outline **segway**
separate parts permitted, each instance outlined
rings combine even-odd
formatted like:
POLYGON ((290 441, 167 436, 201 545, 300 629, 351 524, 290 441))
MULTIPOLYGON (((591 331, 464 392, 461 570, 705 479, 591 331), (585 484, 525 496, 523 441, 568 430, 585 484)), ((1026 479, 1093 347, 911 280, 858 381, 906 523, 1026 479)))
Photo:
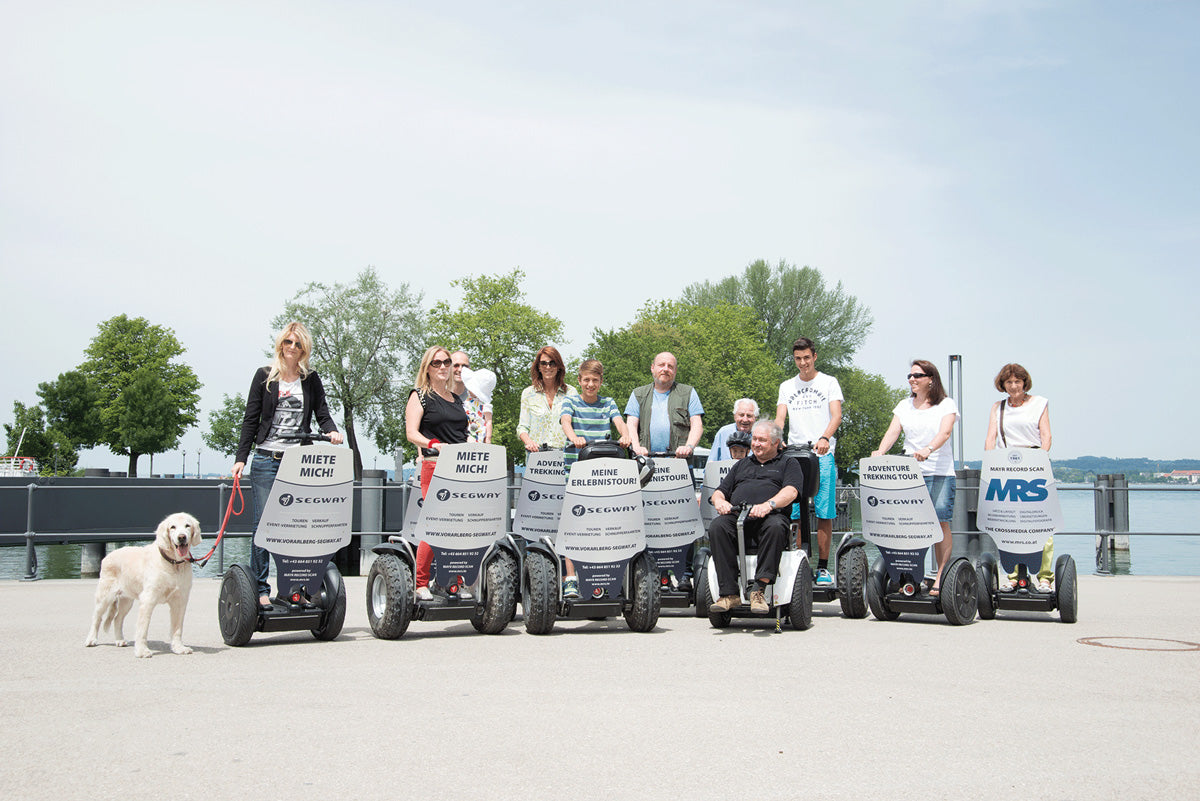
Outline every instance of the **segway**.
MULTIPOLYGON (((839 602, 842 614, 846 618, 861 619, 867 616, 868 608, 865 590, 868 569, 865 547, 867 542, 860 536, 845 535, 835 551, 835 583, 831 585, 813 584, 813 601, 822 603, 839 602)), ((812 528, 810 502, 819 489, 819 457, 812 449, 811 443, 800 445, 791 445, 784 449, 785 457, 799 459, 805 475, 805 491, 797 501, 801 510, 799 519, 793 521, 794 531, 799 547, 809 549, 808 554, 819 553, 815 532, 812 528)))
MULTIPOLYGON (((258 603, 257 583, 248 567, 234 563, 225 574, 220 587, 218 613, 223 642, 233 647, 248 644, 255 632, 310 631, 317 640, 333 640, 342 632, 346 611, 346 590, 340 573, 330 558, 351 541, 354 469, 351 450, 322 444, 286 449, 254 536, 254 544, 270 552, 276 565, 278 594, 267 608, 258 603)), ((318 434, 293 437, 304 442, 329 442, 329 436, 318 434)))
POLYGON ((526 629, 530 634, 549 634, 558 619, 595 619, 622 615, 630 629, 641 632, 652 631, 661 613, 657 566, 646 548, 641 493, 653 474, 653 463, 642 456, 630 461, 626 450, 615 442, 603 440, 585 444, 572 468, 566 485, 558 529, 553 538, 548 536, 527 540, 522 576, 521 599, 526 629), (560 566, 563 558, 571 558, 577 570, 581 594, 579 599, 563 598, 560 566))
POLYGON ((1062 528, 1062 515, 1050 461, 1046 453, 1040 449, 1012 448, 985 451, 981 472, 977 521, 980 529, 987 532, 996 544, 999 555, 983 552, 977 562, 978 608, 980 619, 995 619, 997 610, 1058 612, 1061 623, 1077 622, 1078 600, 1077 570, 1073 558, 1065 553, 1055 560, 1053 588, 1048 592, 1039 591, 1032 577, 1040 567, 1044 544, 1054 531, 1062 528), (1012 591, 999 591, 999 572, 1002 568, 1006 575, 1015 569, 1017 576, 1012 591))
POLYGON ((695 581, 685 581, 692 564, 703 563, 709 550, 697 544, 707 534, 697 502, 692 473, 687 461, 670 453, 649 453, 654 465, 653 476, 642 492, 644 526, 648 551, 654 560, 659 572, 660 603, 662 608, 687 609, 696 604, 695 581))
POLYGON ((516 544, 506 530, 507 501, 505 449, 498 445, 472 443, 440 446, 437 463, 414 530, 390 538, 372 549, 377 556, 368 573, 366 595, 368 619, 374 636, 383 639, 399 639, 413 621, 469 620, 478 633, 500 634, 515 617, 518 555, 516 544), (415 596, 416 550, 422 539, 434 549, 434 560, 430 584, 432 599, 423 601, 415 596))
POLYGON ((860 459, 860 496, 864 536, 879 549, 880 555, 871 566, 867 578, 867 602, 873 616, 879 620, 896 620, 902 612, 944 616, 953 625, 964 625, 972 622, 976 614, 976 572, 967 559, 958 557, 943 569, 939 596, 930 594, 923 580, 928 548, 943 535, 926 485, 915 460, 904 456, 879 456, 860 459))

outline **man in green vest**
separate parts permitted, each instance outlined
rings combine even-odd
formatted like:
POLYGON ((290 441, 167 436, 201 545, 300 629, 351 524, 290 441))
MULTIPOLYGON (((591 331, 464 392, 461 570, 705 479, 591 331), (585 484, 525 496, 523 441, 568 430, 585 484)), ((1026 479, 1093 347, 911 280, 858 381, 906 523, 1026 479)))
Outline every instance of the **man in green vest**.
MULTIPOLYGON (((649 453, 671 453, 680 458, 690 458, 703 433, 703 409, 695 389, 688 385, 676 382, 677 361, 675 356, 667 351, 656 356, 651 366, 653 383, 636 388, 631 394, 625 409, 633 451, 642 455, 649 453)), ((676 585, 676 590, 691 591, 694 544, 683 553, 683 576, 676 585)))
POLYGON ((680 458, 690 458, 703 433, 703 409, 695 389, 688 385, 676 382, 677 361, 674 355, 664 351, 656 356, 651 366, 653 383, 636 388, 631 394, 625 409, 629 431, 634 440, 633 451, 644 456, 648 452, 671 453, 680 458))

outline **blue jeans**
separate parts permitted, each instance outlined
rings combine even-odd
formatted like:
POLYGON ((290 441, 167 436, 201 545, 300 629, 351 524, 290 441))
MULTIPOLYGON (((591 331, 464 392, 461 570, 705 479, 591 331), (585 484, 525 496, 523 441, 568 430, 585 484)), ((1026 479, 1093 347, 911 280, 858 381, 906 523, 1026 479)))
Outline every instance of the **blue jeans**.
POLYGON ((939 522, 947 522, 951 520, 956 492, 956 477, 952 475, 948 476, 934 475, 925 475, 924 480, 930 495, 939 522))
MULTIPOLYGON (((280 460, 255 452, 252 463, 250 477, 254 506, 253 528, 256 531, 280 465, 280 460)), ((269 573, 270 555, 267 550, 251 543, 251 569, 252 577, 256 582, 259 596, 270 595, 269 573)))

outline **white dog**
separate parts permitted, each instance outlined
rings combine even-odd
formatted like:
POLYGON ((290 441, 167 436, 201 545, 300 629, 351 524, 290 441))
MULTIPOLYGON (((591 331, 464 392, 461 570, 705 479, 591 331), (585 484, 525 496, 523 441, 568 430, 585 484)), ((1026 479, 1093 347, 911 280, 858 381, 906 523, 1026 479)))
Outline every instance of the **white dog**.
POLYGON ((152 610, 159 604, 168 604, 170 611, 171 649, 174 654, 190 654, 193 650, 182 643, 182 626, 193 579, 190 548, 201 543, 201 528, 196 518, 187 513, 175 513, 164 519, 157 528, 154 543, 142 546, 126 546, 113 551, 103 559, 95 599, 95 608, 90 632, 85 642, 86 647, 96 646, 100 629, 113 625, 117 647, 128 645, 123 636, 123 623, 135 600, 140 602, 134 651, 136 657, 149 658, 152 654, 146 643, 152 610))

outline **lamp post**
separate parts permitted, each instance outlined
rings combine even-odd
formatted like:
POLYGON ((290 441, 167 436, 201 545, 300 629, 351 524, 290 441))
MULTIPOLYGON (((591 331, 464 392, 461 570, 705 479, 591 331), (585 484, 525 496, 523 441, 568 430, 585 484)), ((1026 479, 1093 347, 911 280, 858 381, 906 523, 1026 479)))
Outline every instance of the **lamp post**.
POLYGON ((202 452, 202 449, 197 449, 197 479, 200 479, 201 475, 200 469, 200 456, 202 452))
POLYGON ((182 464, 181 468, 182 472, 181 478, 186 478, 186 448, 181 451, 182 455, 182 464))
POLYGON ((57 477, 58 473, 58 459, 60 446, 60 442, 53 442, 55 462, 54 460, 54 473, 57 477))

